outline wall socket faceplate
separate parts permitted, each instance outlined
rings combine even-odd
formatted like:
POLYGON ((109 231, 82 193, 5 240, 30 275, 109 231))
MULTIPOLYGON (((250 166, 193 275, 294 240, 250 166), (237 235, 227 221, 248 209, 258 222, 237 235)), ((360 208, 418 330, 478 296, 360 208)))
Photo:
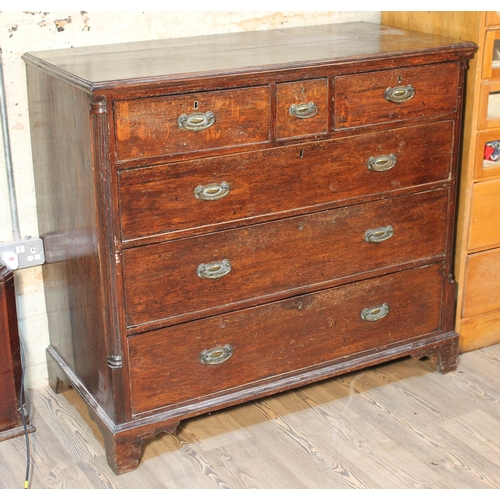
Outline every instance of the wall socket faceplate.
POLYGON ((37 266, 45 263, 44 245, 42 239, 37 237, 28 237, 21 240, 9 242, 0 242, 0 259, 6 267, 12 270, 20 269, 37 266))

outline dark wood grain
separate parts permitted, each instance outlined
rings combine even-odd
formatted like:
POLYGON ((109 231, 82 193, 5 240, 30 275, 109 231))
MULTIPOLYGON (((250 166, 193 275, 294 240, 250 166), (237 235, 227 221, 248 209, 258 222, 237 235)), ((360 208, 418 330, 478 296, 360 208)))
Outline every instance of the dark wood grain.
POLYGON ((0 442, 27 433, 35 432, 35 427, 31 424, 26 403, 26 397, 22 388, 23 380, 23 367, 21 345, 19 334, 14 272, 0 263, 0 442))
MULTIPOLYGON (((108 464, 117 475, 132 471, 139 464, 144 442, 159 433, 172 432, 182 420, 331 377, 406 356, 433 358, 444 373, 456 368, 457 336, 453 330, 454 282, 451 268, 456 180, 460 146, 463 74, 475 44, 364 23, 336 25, 72 49, 24 55, 28 68, 28 88, 40 235, 45 241, 47 260, 44 277, 51 343, 47 350, 50 383, 56 391, 66 382, 83 398, 104 439, 108 464), (182 130, 179 115, 214 112, 216 121, 205 130, 182 130), (389 316, 359 327, 359 308, 380 306, 381 299, 394 305, 389 316), (225 364, 205 366, 199 359, 200 350, 216 348, 215 359, 226 342, 237 348, 225 364), (389 103, 383 95, 388 86, 414 84, 417 93, 404 104, 389 103), (217 279, 197 277, 200 263, 215 267, 228 258, 232 271, 217 279), (290 105, 311 102, 318 105, 318 113, 309 119, 290 116, 290 105), (379 243, 365 242, 365 231, 391 225, 395 235, 379 243), (394 154, 394 165, 380 172, 367 167, 368 158, 394 154), (224 183, 225 196, 216 200, 195 198, 195 189, 213 193, 224 183)), ((349 464, 350 484, 369 484, 349 464)))
POLYGON ((103 269, 102 261, 106 251, 106 246, 98 246, 100 232, 96 194, 97 173, 93 168, 91 141, 89 95, 28 66, 28 76, 31 138, 34 150, 34 170, 39 221, 39 232, 44 241, 46 262, 43 268, 45 298, 52 346, 59 351, 67 363, 79 376, 107 411, 114 413, 114 404, 101 388, 110 385, 106 365, 107 352, 106 337, 102 332, 107 331, 104 286, 105 282, 100 274, 103 269))
POLYGON ((203 231, 206 226, 224 228, 232 223, 240 225, 278 217, 339 205, 354 204, 369 196, 392 195, 405 189, 448 180, 452 163, 453 122, 447 121, 388 130, 341 139, 301 144, 278 149, 274 148, 245 154, 219 156, 182 163, 171 163, 155 167, 121 170, 118 175, 120 203, 121 236, 124 240, 144 238, 149 236, 180 237, 179 233, 189 235, 195 227, 203 231), (217 201, 201 201, 195 198, 194 191, 197 186, 224 182, 230 185, 230 194, 217 201), (378 173, 369 169, 367 163, 370 158, 393 153, 397 159, 395 168, 378 173))
POLYGON ((165 330, 134 336, 129 341, 131 363, 133 407, 135 412, 142 412, 223 391, 268 378, 314 366, 375 348, 381 349, 402 340, 412 340, 428 333, 440 331, 440 301, 442 293, 442 266, 439 264, 422 269, 418 268, 309 295, 299 295, 292 299, 192 323, 187 323, 165 330), (198 360, 202 350, 227 345, 233 346, 234 354, 226 361, 217 365, 204 365, 198 360), (373 322, 363 321, 360 316, 362 309, 387 303, 391 310, 384 318, 373 322), (174 375, 176 384, 165 393, 164 387, 174 375))
POLYGON ((328 91, 328 79, 321 79, 278 84, 276 90, 276 103, 277 108, 276 117, 276 135, 278 139, 286 139, 286 138, 326 134, 329 122, 328 117, 330 108, 329 103, 330 97, 328 91), (312 116, 308 116, 300 118, 290 112, 291 105, 307 105, 311 102, 317 109, 316 113, 312 116))
POLYGON ((252 303, 293 295, 305 290, 330 286, 341 279, 359 279, 363 274, 375 270, 380 273, 404 264, 444 258, 447 218, 447 191, 437 190, 379 202, 375 202, 223 232, 149 246, 143 246, 125 250, 123 256, 125 309, 128 327, 165 320, 170 323, 234 309, 252 303), (197 274, 198 265, 224 261, 229 260, 233 269, 227 274, 217 279, 200 278, 197 274), (365 240, 365 231, 391 225, 395 235, 380 243, 370 243, 365 240))
POLYGON ((270 138, 270 99, 269 88, 264 86, 247 89, 235 89, 230 91, 208 92, 169 97, 160 99, 154 98, 126 101, 114 101, 114 114, 116 125, 116 149, 118 161, 184 153, 234 147, 243 144, 268 142, 270 138), (197 131, 185 130, 179 127, 178 120, 181 115, 213 112, 215 123, 206 129, 197 131))
POLYGON ((315 67, 334 60, 340 62, 375 61, 379 64, 381 57, 388 60, 403 56, 421 56, 427 52, 430 59, 438 52, 452 60, 457 50, 465 51, 472 55, 476 45, 459 40, 392 28, 370 23, 347 23, 272 30, 140 42, 36 52, 25 56, 25 60, 31 64, 38 65, 46 72, 63 73, 77 84, 96 91, 123 86, 151 85, 157 82, 176 81, 206 77, 226 76, 231 73, 247 73, 290 69, 294 71, 305 66, 315 67))
POLYGON ((18 332, 16 302, 15 301, 14 276, 12 271, 0 263, 0 440, 22 433, 22 418, 19 410, 21 381, 22 370, 20 348, 18 332), (9 432, 16 429, 17 433, 9 432))
POLYGON ((455 110, 457 105, 460 74, 460 65, 456 63, 448 63, 440 65, 421 66, 414 68, 404 68, 368 73, 362 76, 339 76, 335 81, 334 113, 335 129, 356 127, 373 123, 389 122, 393 124, 409 116, 422 116, 444 113, 455 110), (402 103, 389 102, 384 96, 386 89, 409 85, 413 86, 415 93, 414 97, 402 103))

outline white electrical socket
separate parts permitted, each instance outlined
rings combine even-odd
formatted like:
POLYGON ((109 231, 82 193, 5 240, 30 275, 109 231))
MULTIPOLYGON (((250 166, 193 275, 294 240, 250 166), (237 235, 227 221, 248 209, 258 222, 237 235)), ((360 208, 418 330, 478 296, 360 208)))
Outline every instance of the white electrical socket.
POLYGON ((44 247, 42 239, 37 237, 33 238, 27 236, 26 238, 18 241, 6 242, 0 242, 0 259, 6 267, 12 270, 20 269, 37 266, 45 263, 44 247))

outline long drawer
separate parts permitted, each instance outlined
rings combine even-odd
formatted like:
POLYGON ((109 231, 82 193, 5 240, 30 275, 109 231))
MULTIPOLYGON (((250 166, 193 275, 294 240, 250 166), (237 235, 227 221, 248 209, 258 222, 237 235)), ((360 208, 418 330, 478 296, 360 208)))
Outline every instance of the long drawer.
POLYGON ((346 139, 333 140, 172 164, 121 171, 118 176, 119 188, 121 233, 123 241, 184 230, 189 228, 210 226, 272 214, 278 214, 339 200, 351 199, 365 195, 384 192, 449 179, 453 134, 453 122, 441 122, 369 134, 346 139))
POLYGON ((329 283, 336 279, 424 259, 441 258, 445 251, 447 219, 448 188, 431 191, 265 223, 206 235, 128 249, 122 251, 126 321, 129 327, 162 320, 182 321, 244 305, 248 301, 258 299, 262 301, 289 295, 319 283, 329 283))
POLYGON ((443 281, 442 264, 438 264, 397 273, 240 311, 134 336, 128 340, 133 413, 138 413, 219 393, 254 383, 265 382, 271 378, 327 363, 353 354, 382 348, 403 340, 416 338, 439 330, 443 281))
POLYGON ((401 120, 426 116, 432 116, 455 111, 458 104, 457 100, 460 71, 459 63, 451 63, 426 65, 414 67, 393 69, 353 75, 340 76, 335 78, 334 116, 334 129, 348 128, 388 122, 394 123, 401 120))

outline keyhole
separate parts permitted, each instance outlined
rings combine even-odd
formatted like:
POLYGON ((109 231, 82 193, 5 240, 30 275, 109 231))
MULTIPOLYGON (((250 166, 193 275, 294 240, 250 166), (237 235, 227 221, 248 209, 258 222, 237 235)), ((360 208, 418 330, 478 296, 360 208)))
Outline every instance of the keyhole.
POLYGON ((306 93, 305 92, 305 90, 304 86, 300 86, 299 89, 302 94, 306 93))
POLYGON ((304 153, 302 148, 299 152, 299 158, 303 158, 304 157, 304 153))
POLYGON ((194 101, 193 105, 194 109, 198 109, 198 101, 194 101))
POLYGON ((401 84, 402 82, 402 77, 400 74, 398 77, 398 83, 401 84))

